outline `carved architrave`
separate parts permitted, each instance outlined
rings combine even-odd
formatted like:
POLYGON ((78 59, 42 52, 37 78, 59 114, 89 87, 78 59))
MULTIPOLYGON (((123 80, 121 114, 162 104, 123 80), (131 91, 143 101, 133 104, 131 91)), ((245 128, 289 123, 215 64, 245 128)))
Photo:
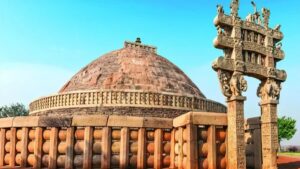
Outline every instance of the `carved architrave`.
POLYGON ((267 78, 267 79, 261 82, 257 90, 257 96, 260 97, 262 102, 278 101, 280 96, 281 86, 281 82, 277 80, 271 78, 267 78))

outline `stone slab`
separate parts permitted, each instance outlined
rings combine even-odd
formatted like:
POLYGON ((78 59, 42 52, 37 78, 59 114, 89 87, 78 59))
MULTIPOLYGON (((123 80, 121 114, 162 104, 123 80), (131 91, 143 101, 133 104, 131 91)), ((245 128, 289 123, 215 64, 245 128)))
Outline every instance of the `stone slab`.
POLYGON ((13 123, 13 121, 14 117, 10 117, 8 118, 0 118, 0 127, 3 128, 8 128, 12 127, 13 123))
POLYGON ((143 127, 148 128, 170 128, 170 130, 173 126, 173 119, 167 118, 162 118, 148 117, 144 117, 143 126, 143 127))
POLYGON ((21 116, 19 117, 15 117, 13 121, 13 127, 35 127, 39 126, 39 116, 21 116))
POLYGON ((86 116, 82 115, 75 115, 74 117, 73 115, 72 122, 72 126, 105 126, 107 125, 108 117, 107 115, 84 115, 86 116))
POLYGON ((121 116, 111 115, 113 116, 109 116, 107 126, 116 127, 143 127, 143 123, 144 119, 143 117, 127 116, 121 116))
POLYGON ((224 113, 205 112, 190 112, 188 113, 178 117, 173 120, 173 125, 174 127, 178 127, 183 126, 188 124, 205 125, 222 125, 227 126, 227 115, 224 113))
POLYGON ((39 127, 70 127, 72 123, 72 118, 70 117, 56 117, 52 116, 54 117, 49 116, 51 117, 40 116, 39 119, 38 123, 39 127))

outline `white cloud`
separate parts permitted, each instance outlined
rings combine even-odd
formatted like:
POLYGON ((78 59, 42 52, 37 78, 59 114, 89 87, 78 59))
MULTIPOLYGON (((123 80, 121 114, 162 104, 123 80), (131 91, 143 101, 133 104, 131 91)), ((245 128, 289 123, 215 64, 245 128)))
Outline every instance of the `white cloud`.
POLYGON ((42 96, 45 96, 57 92, 70 77, 73 73, 67 70, 58 67, 46 65, 37 64, 21 63, 7 63, 3 64, 0 64, 0 106, 18 102, 28 105, 32 101, 42 96))

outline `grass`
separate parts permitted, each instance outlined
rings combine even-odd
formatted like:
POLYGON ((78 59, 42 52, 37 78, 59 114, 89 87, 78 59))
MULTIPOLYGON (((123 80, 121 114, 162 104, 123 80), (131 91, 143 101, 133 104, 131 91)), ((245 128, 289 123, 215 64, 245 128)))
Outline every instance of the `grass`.
POLYGON ((300 157, 300 152, 281 152, 277 154, 279 155, 286 156, 299 157, 300 157))

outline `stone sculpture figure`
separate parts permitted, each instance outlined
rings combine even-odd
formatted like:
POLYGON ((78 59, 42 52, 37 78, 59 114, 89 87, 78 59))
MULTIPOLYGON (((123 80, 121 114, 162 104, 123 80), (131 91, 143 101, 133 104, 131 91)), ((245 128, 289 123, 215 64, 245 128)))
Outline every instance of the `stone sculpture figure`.
POLYGON ((254 18, 253 14, 248 14, 246 18, 246 21, 250 22, 254 22, 255 21, 254 18))
POLYGON ((228 72, 225 72, 222 71, 218 72, 219 81, 221 86, 222 94, 223 92, 224 96, 229 97, 231 97, 232 93, 230 89, 230 85, 229 82, 230 76, 228 72))
POLYGON ((219 25, 217 28, 218 35, 224 35, 224 33, 221 27, 219 25))
POLYGON ((247 89, 247 82, 244 78, 242 74, 243 73, 238 72, 234 72, 230 80, 230 89, 232 93, 233 96, 241 96, 241 94, 244 90, 244 93, 247 89))
POLYGON ((259 88, 258 86, 257 94, 262 100, 263 101, 271 101, 271 100, 275 101, 279 100, 281 88, 281 86, 279 82, 277 82, 273 79, 268 78, 266 81, 260 83, 259 88))
POLYGON ((262 15, 264 19, 264 27, 267 28, 268 28, 269 24, 270 10, 266 9, 267 8, 262 8, 262 15))
POLYGON ((223 6, 218 4, 217 7, 217 11, 218 15, 223 14, 224 14, 224 11, 223 6))
POLYGON ((256 12, 254 15, 255 24, 256 23, 260 25, 262 25, 262 20, 261 20, 259 12, 256 12))
POLYGON ((240 0, 232 0, 230 6, 231 11, 231 15, 235 17, 238 17, 239 1, 240 0))

